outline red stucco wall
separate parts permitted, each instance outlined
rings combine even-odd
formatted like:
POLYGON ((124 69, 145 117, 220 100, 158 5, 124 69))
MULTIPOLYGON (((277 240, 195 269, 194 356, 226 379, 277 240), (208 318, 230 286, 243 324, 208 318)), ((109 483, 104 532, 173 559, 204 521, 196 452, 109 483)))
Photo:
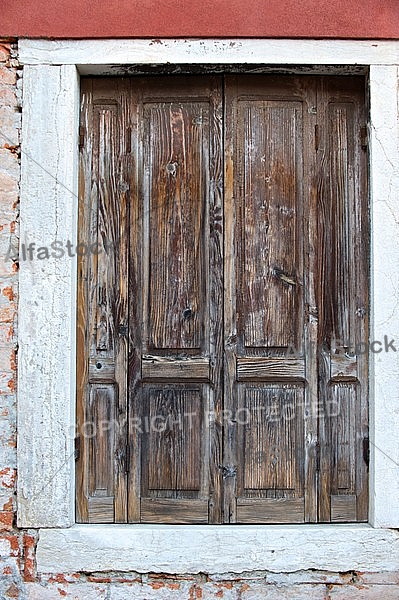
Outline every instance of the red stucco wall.
POLYGON ((265 37, 399 38, 399 0, 89 0, 76 0, 0 0, 0 35, 12 36, 74 38, 117 37, 265 37))

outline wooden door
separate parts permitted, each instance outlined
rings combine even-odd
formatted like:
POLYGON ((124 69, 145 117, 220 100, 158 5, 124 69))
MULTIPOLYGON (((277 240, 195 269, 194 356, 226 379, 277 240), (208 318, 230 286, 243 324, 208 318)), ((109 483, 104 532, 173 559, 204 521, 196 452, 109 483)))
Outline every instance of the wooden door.
POLYGON ((84 80, 82 90, 80 239, 100 251, 82 253, 79 266, 78 389, 78 520, 85 522, 211 523, 285 523, 365 520, 367 516, 367 467, 363 450, 367 434, 367 355, 354 352, 367 337, 367 237, 366 154, 362 146, 364 118, 363 78, 240 76, 168 77, 84 80), (93 435, 87 435, 87 422, 93 423, 93 435))

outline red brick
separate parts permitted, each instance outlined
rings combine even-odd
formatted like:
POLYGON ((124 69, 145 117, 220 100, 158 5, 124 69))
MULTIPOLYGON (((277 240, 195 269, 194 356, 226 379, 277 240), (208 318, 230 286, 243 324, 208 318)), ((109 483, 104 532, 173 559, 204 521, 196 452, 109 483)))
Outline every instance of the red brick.
POLYGON ((0 283, 0 323, 13 323, 16 315, 16 300, 13 287, 7 281, 7 285, 0 283))
POLYGON ((0 46, 0 62, 5 62, 9 60, 10 56, 10 44, 5 43, 1 43, 0 46))
MULTIPOLYGON (((14 107, 4 106, 0 106, 0 124, 1 130, 0 143, 2 147, 9 150, 14 147, 19 145, 19 132, 21 121, 21 115, 16 111, 14 107)), ((0 65, 0 82, 1 80, 1 67, 0 65)))
POLYGON ((10 302, 14 300, 14 292, 12 287, 11 286, 7 286, 3 288, 2 291, 3 296, 7 297, 10 301, 10 302))
POLYGON ((0 530, 2 530, 11 531, 13 527, 13 516, 14 518, 13 512, 5 511, 0 511, 0 530))
POLYGON ((133 583, 137 583, 141 584, 141 578, 136 577, 132 575, 132 576, 128 577, 130 576, 127 574, 123 577, 117 577, 115 580, 116 583, 127 583, 131 584, 133 583))
POLYGON ((15 487, 16 477, 16 470, 9 467, 7 467, 0 470, 0 487, 6 488, 8 489, 12 489, 15 487))
POLYGON ((12 374, 12 372, 14 369, 14 353, 12 347, 7 347, 4 345, 0 345, 0 370, 4 373, 8 372, 12 374))
POLYGON ((17 535, 13 534, 1 534, 0 539, 4 540, 4 541, 8 542, 8 556, 12 557, 16 557, 19 558, 20 554, 19 538, 17 535))
POLYGON ((15 70, 10 69, 3 66, 0 66, 0 83, 2 83, 12 85, 16 83, 16 74, 15 70))
POLYGON ((13 501, 14 500, 10 499, 5 503, 4 503, 3 507, 3 511, 5 511, 12 512, 13 508, 13 501))
POLYGON ((5 593, 8 598, 19 598, 20 595, 18 587, 14 584, 10 584, 12 585, 7 589, 5 593))
MULTIPOLYGON (((15 381, 13 373, 9 372, 5 372, 1 373, 0 371, 0 395, 4 395, 5 394, 7 395, 15 392, 15 381)), ((0 474, 0 480, 1 478, 1 472, 0 474)), ((0 487, 1 485, 1 479, 0 481, 0 487)))
POLYGON ((165 587, 165 584, 163 582, 159 581, 159 582, 150 583, 150 586, 154 589, 159 589, 165 587))
POLYGON ((68 582, 64 574, 60 573, 50 577, 48 581, 51 583, 58 583, 67 584, 68 582))
POLYGON ((8 58, 9 60, 9 55, 4 49, 0 47, 0 62, 7 62, 8 58))
POLYGON ((23 545, 24 569, 23 573, 25 581, 32 582, 36 580, 35 567, 35 551, 36 541, 34 536, 28 534, 24 534, 23 539, 23 545))
POLYGON ((88 576, 87 579, 88 581, 96 583, 109 583, 111 582, 111 578, 110 577, 102 576, 88 576))
POLYGON ((12 340, 13 334, 13 327, 8 324, 0 324, 0 348, 2 348, 7 347, 12 340))
POLYGON ((190 588, 189 593, 189 600, 197 600, 202 598, 202 589, 196 585, 194 585, 190 588))
POLYGON ((1 306, 1 303, 0 306, 0 323, 12 323, 14 320, 16 313, 15 305, 5 306, 1 306))
MULTIPOLYGON (((4 106, 16 106, 17 102, 15 88, 11 86, 5 85, 4 85, 0 87, 0 104, 4 106)), ((0 51, 0 57, 1 55, 1 49, 0 51)))

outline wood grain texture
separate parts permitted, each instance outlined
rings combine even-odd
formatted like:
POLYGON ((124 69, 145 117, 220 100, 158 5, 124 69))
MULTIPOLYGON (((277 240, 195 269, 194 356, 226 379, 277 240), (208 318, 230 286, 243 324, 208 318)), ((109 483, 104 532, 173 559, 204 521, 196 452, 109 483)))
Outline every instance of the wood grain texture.
POLYGON ((243 475, 241 479, 244 494, 247 489, 268 491, 283 490, 293 490, 296 497, 303 496, 304 471, 303 448, 304 443, 303 428, 304 423, 303 406, 303 391, 301 387, 295 388, 283 387, 254 387, 246 387, 244 403, 245 410, 242 415, 245 420, 243 435, 243 452, 239 460, 243 462, 241 468, 243 475))
POLYGON ((331 495, 331 522, 353 522, 358 520, 357 513, 357 499, 356 495, 331 495))
POLYGON ((81 256, 79 266, 78 387, 78 428, 89 419, 99 422, 115 420, 115 431, 103 430, 92 440, 83 439, 77 470, 79 519, 84 522, 104 521, 203 523, 321 522, 367 519, 367 467, 362 450, 368 435, 368 366, 366 354, 356 350, 368 339, 367 158, 361 131, 365 121, 363 78, 257 75, 90 79, 83 82, 79 240, 97 244, 102 251, 81 256))
POLYGON ((319 343, 322 349, 320 388, 319 392, 326 418, 319 420, 320 457, 320 498, 319 517, 320 521, 341 520, 367 521, 368 467, 363 455, 363 441, 368 435, 368 357, 365 351, 368 338, 368 280, 369 258, 368 242, 367 153, 362 138, 362 128, 366 122, 363 78, 336 78, 324 78, 319 82, 318 95, 321 109, 318 118, 324 125, 320 131, 318 183, 320 212, 319 243, 320 249, 318 299, 320 314, 319 343))
POLYGON ((277 500, 264 499, 238 500, 237 513, 237 523, 255 524, 260 522, 265 524, 290 523, 302 523, 304 519, 304 499, 290 499, 282 498, 277 500))
POLYGON ((129 520, 134 522, 159 520, 189 522, 188 507, 192 505, 192 522, 220 522, 221 475, 218 466, 221 462, 221 424, 222 390, 220 385, 222 353, 222 257, 221 253, 222 217, 221 79, 211 77, 195 78, 164 77, 155 80, 141 78, 132 80, 132 156, 135 166, 130 226, 130 291, 131 355, 129 376, 130 388, 130 426, 129 520), (158 431, 150 423, 167 422, 166 430, 158 431), (173 501, 167 510, 160 500, 173 501), (151 505, 158 512, 149 517, 151 505), (178 515, 179 502, 182 513, 178 515))
POLYGON ((100 497, 89 497, 88 502, 88 514, 89 512, 88 521, 90 523, 112 523, 114 520, 114 497, 98 496, 100 497))
MULTIPOLYGON (((226 99, 226 162, 225 193, 229 203, 226 207, 226 250, 225 277, 229 284, 225 302, 226 378, 226 405, 235 417, 226 429, 227 467, 229 475, 226 479, 228 523, 244 518, 240 504, 250 498, 268 498, 268 507, 281 498, 301 498, 300 516, 295 517, 296 522, 305 520, 304 495, 305 468, 314 470, 314 465, 305 462, 304 405, 303 388, 297 388, 301 402, 296 400, 296 387, 291 396, 287 388, 300 378, 305 381, 304 338, 304 295, 307 291, 304 276, 304 205, 305 165, 311 153, 307 127, 306 99, 309 94, 305 81, 298 78, 242 76, 231 76, 227 78, 226 99), (264 380, 271 384, 269 388, 254 387, 254 382, 264 380), (289 349, 294 349, 295 359, 284 359, 289 349), (281 413, 273 419, 266 417, 273 403, 274 415, 281 413), (243 415, 246 420, 245 424, 239 420, 243 415), (289 403, 293 414, 287 413, 289 403)), ((249 522, 273 522, 273 508, 268 516, 266 509, 257 513, 257 506, 250 503, 245 507, 245 519, 249 522)))
POLYGON ((149 345, 150 349, 177 348, 200 348, 204 327, 206 291, 204 278, 203 231, 202 227, 207 195, 207 181, 209 174, 209 104, 183 100, 179 102, 159 103, 146 103, 144 110, 145 132, 148 142, 145 146, 147 153, 144 158, 148 171, 149 212, 151 216, 149 227, 149 309, 148 313, 149 345))
POLYGON ((161 356, 143 356, 141 366, 143 380, 144 379, 152 380, 157 379, 170 379, 177 380, 186 379, 204 381, 209 381, 210 377, 210 360, 205 358, 189 358, 179 359, 161 356))
POLYGON ((156 524, 161 522, 175 524, 204 524, 208 523, 208 503, 203 500, 193 500, 187 501, 183 499, 176 500, 170 499, 153 499, 143 498, 141 501, 141 518, 143 523, 152 523, 156 524))
POLYGON ((77 521, 93 521, 98 518, 105 522, 108 505, 108 521, 126 522, 126 507, 127 481, 125 459, 127 411, 127 341, 122 333, 127 324, 127 283, 128 279, 127 238, 124 232, 127 224, 127 185, 129 167, 125 160, 125 136, 128 124, 127 81, 119 78, 110 85, 102 80, 82 80, 81 130, 83 137, 81 149, 79 240, 83 250, 79 259, 78 298, 78 382, 77 427, 81 448, 77 469, 77 521), (114 498, 113 504, 104 504, 98 513, 90 501, 101 489, 108 498, 114 498), (94 428, 93 435, 88 435, 87 428, 92 423, 94 428), (106 487, 100 486, 102 477, 106 477, 106 487), (98 386, 102 382, 108 386, 98 386))
POLYGON ((267 359, 260 357, 246 357, 242 358, 237 358, 237 381, 250 381, 267 379, 278 380, 282 380, 286 379, 293 380, 305 378, 305 364, 304 360, 289 359, 282 357, 272 357, 267 359))
POLYGON ((302 108, 301 103, 239 98, 237 104, 237 132, 236 143, 238 178, 238 199, 243 218, 240 224, 242 263, 239 278, 242 296, 238 309, 242 319, 243 344, 247 347, 287 347, 291 345, 298 348, 301 337, 298 320, 301 298, 300 288, 302 281, 300 250, 301 238, 298 234, 298 213, 301 209, 302 183, 302 108))
POLYGON ((142 459, 148 464, 143 465, 143 471, 148 467, 148 488, 152 490, 200 490, 201 438, 203 434, 201 427, 200 407, 201 395, 200 390, 150 389, 148 398, 149 406, 148 414, 150 427, 149 428, 147 453, 142 459))

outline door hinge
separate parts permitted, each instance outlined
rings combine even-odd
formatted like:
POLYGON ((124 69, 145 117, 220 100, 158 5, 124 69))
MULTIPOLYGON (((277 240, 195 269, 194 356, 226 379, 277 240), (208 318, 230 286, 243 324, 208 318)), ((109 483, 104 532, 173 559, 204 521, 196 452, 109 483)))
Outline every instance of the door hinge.
POLYGON ((128 332, 128 326, 122 323, 118 327, 118 332, 119 336, 123 337, 127 336, 128 332))
POLYGON ((81 441, 80 436, 76 436, 74 442, 74 455, 75 461, 79 460, 80 456, 80 447, 81 441))
POLYGON ((229 477, 236 477, 237 473, 237 467, 233 465, 228 465, 222 466, 224 465, 219 465, 219 467, 222 471, 223 480, 229 477))
POLYGON ((85 127, 83 126, 79 126, 79 149, 80 151, 83 147, 85 142, 85 127))
POLYGON ((132 129, 131 127, 127 127, 126 130, 126 154, 130 154, 131 153, 132 145, 132 129))
POLYGON ((320 134, 319 130, 319 126, 317 123, 315 126, 315 150, 317 151, 319 148, 319 138, 320 134))
POLYGON ((131 461, 130 445, 128 444, 126 444, 125 451, 125 473, 131 472, 130 471, 130 459, 131 461))
POLYGON ((318 473, 320 470, 320 443, 318 440, 315 445, 315 469, 318 473))
POLYGON ((367 126, 363 126, 362 128, 361 126, 361 134, 360 132, 361 140, 361 148, 365 151, 367 150, 368 146, 368 131, 367 126))
POLYGON ((363 459, 367 466, 368 467, 369 466, 370 454, 370 448, 369 437, 367 436, 366 435, 363 439, 363 459))

